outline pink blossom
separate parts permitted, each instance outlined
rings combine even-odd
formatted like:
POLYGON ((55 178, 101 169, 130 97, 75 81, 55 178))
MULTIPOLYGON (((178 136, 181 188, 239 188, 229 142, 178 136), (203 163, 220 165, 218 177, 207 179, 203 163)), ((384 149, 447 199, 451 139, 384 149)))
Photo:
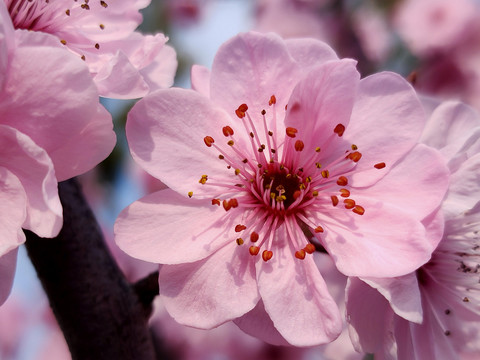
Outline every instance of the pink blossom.
POLYGON ((2 269, 0 276, 1 301, 13 275, 12 253, 25 239, 22 228, 30 230, 42 237, 52 237, 57 235, 62 225, 62 208, 58 197, 57 182, 70 178, 91 169, 108 155, 114 146, 115 138, 112 128, 111 115, 99 104, 97 89, 90 76, 86 65, 77 57, 61 48, 50 35, 14 29, 4 3, 0 2, 0 195, 1 220, 0 261, 2 269))
POLYGON ((430 54, 440 51, 447 51, 456 45, 468 31, 475 21, 476 6, 472 0, 461 0, 453 2, 449 0, 408 0, 400 3, 396 10, 394 20, 394 25, 413 53, 424 56, 430 54))
POLYGON ((171 86, 177 65, 175 50, 166 44, 168 39, 162 34, 144 35, 134 31, 143 19, 139 11, 151 2, 147 0, 111 1, 43 0, 3 0, 6 4, 15 28, 52 34, 57 37, 57 41, 86 61, 101 96, 123 99, 140 97, 153 90, 171 86))
POLYGON ((445 218, 445 232, 430 261, 415 272, 398 278, 390 279, 349 279, 347 307, 352 339, 359 350, 375 353, 375 358, 421 359, 431 358, 440 359, 457 359, 480 352, 480 289, 479 282, 480 246, 478 234, 480 230, 480 210, 479 206, 480 192, 480 118, 467 106, 454 102, 447 102, 439 105, 435 102, 426 101, 427 111, 431 114, 422 137, 423 142, 439 149, 448 162, 451 173, 451 183, 442 207, 445 218))
POLYGON ((416 145, 425 121, 423 109, 410 85, 395 73, 381 73, 361 80, 352 59, 338 60, 332 49, 320 42, 309 39, 284 41, 274 34, 245 33, 233 38, 219 49, 210 74, 205 68, 193 67, 192 84, 197 91, 178 89, 161 90, 140 100, 130 112, 127 123, 127 136, 133 157, 140 165, 171 188, 147 196, 125 209, 116 221, 116 243, 131 256, 162 264, 159 281, 162 297, 168 312, 180 323, 201 328, 210 328, 239 317, 255 308, 251 321, 271 321, 286 342, 301 347, 332 341, 341 332, 342 324, 340 314, 311 255, 317 247, 326 249, 343 275, 396 277, 412 271, 429 259, 432 247, 426 236, 424 218, 436 210, 447 187, 447 170, 439 154, 423 145, 416 145), (313 244, 308 241, 304 231, 314 236, 313 244), (408 153, 414 153, 407 163, 401 161, 408 153))

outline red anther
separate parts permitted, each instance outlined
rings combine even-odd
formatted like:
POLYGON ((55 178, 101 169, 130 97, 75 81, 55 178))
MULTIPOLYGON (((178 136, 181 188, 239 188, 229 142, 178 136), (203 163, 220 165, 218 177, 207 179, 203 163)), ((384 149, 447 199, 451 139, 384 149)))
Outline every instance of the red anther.
POLYGON ((243 245, 244 241, 242 238, 237 238, 236 241, 237 245, 243 245))
POLYGON ((299 250, 295 252, 295 256, 296 258, 301 260, 305 259, 306 254, 305 250, 301 249, 302 250, 299 250))
POLYGON ((353 209, 352 211, 355 213, 359 215, 363 215, 365 213, 365 209, 361 206, 360 205, 356 205, 353 209))
POLYGON ((248 109, 248 106, 246 104, 242 104, 237 108, 239 109, 235 110, 236 115, 240 118, 244 118, 245 117, 245 113, 248 109))
POLYGON ((252 256, 254 256, 258 255, 260 248, 257 246, 250 246, 249 251, 252 256))
POLYGON ((234 208, 238 207, 238 200, 235 198, 233 198, 229 200, 229 203, 232 208, 234 208))
POLYGON ((266 262, 270 260, 273 256, 273 252, 268 250, 264 250, 262 253, 262 259, 266 262))
POLYGON ((295 143, 295 150, 298 151, 302 151, 304 149, 304 145, 303 141, 299 140, 298 139, 295 143))
POLYGON ((355 206, 356 205, 354 200, 352 199, 345 199, 344 202, 345 208, 348 209, 353 209, 355 206))
POLYGON ((385 168, 386 164, 383 162, 379 163, 378 163, 373 166, 377 169, 380 169, 385 168))
POLYGON ((324 231, 323 227, 319 226, 317 226, 314 230, 315 233, 323 233, 324 231))
POLYGON ((244 225, 239 224, 235 226, 235 232, 240 232, 246 229, 246 226, 244 225))
POLYGON ((293 199, 295 200, 299 197, 301 196, 301 192, 300 190, 296 190, 293 194, 293 199))
POLYGON ((342 124, 337 124, 334 130, 334 134, 335 133, 340 137, 344 134, 345 128, 346 127, 342 124))
POLYGON ((346 189, 342 188, 341 190, 340 188, 341 197, 345 197, 346 198, 350 196, 350 191, 346 189))
POLYGON ((335 206, 337 206, 339 202, 339 200, 337 196, 331 196, 332 205, 335 206))
POLYGON ((226 135, 226 137, 234 135, 234 133, 233 129, 229 126, 225 126, 225 128, 224 126, 222 130, 224 135, 225 137, 226 135))
POLYGON ((272 106, 270 105, 276 104, 276 99, 275 95, 272 95, 269 101, 269 105, 272 106))
POLYGON ((306 245, 304 249, 308 254, 313 254, 315 251, 316 250, 314 245, 310 243, 306 245))
POLYGON ((344 176, 340 176, 337 181, 337 184, 340 186, 346 186, 348 183, 348 179, 344 176))
POLYGON ((258 241, 259 237, 259 234, 255 232, 252 232, 250 236, 250 240, 251 242, 255 242, 258 241))
POLYGON ((214 142, 214 139, 210 136, 206 136, 205 138, 204 136, 204 141, 207 147, 211 147, 214 142))
POLYGON ((216 198, 212 199, 211 203, 213 204, 211 205, 216 205, 220 206, 221 202, 220 203, 220 199, 214 199, 216 198))
POLYGON ((291 127, 287 127, 286 130, 286 135, 292 138, 295 138, 298 131, 296 128, 291 127))
POLYGON ((354 162, 357 162, 361 159, 362 155, 360 152, 356 151, 355 152, 348 154, 350 155, 346 156, 354 162))
POLYGON ((231 207, 230 201, 224 200, 223 201, 223 206, 225 210, 226 211, 230 210, 232 206, 231 207))

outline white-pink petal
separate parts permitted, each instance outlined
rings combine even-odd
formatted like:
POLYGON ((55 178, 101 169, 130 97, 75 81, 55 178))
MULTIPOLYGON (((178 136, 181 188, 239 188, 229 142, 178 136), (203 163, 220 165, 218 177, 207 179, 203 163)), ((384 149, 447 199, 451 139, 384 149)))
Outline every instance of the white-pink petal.
POLYGON ((234 243, 239 234, 234 232, 235 224, 233 216, 225 217, 225 211, 217 206, 212 206, 210 200, 197 200, 182 197, 171 190, 167 189, 146 196, 132 204, 121 212, 115 224, 115 241, 119 247, 133 257, 150 262, 165 264, 177 264, 198 261, 212 254, 229 242, 234 243))
POLYGON ((179 323, 198 328, 209 329, 217 326, 227 321, 240 317, 255 307, 259 299, 255 277, 255 268, 250 255, 244 247, 240 247, 233 241, 206 259, 197 262, 177 265, 165 265, 161 267, 159 279, 161 297, 169 314, 179 323))

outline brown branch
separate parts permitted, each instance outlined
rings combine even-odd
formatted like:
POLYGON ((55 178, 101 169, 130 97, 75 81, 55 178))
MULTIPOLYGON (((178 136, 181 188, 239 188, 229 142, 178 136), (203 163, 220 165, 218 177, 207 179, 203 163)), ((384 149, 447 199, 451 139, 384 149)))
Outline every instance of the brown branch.
POLYGON ((41 239, 33 233, 26 231, 27 238, 26 245, 29 256, 35 268, 49 299, 50 304, 67 341, 73 359, 113 359, 117 360, 138 359, 155 359, 155 353, 147 323, 147 317, 151 311, 151 301, 154 297, 154 290, 149 292, 148 296, 139 297, 137 291, 139 286, 131 287, 111 256, 104 242, 103 236, 94 216, 82 195, 80 187, 74 179, 59 183, 59 191, 64 213, 64 227, 55 239, 41 239))

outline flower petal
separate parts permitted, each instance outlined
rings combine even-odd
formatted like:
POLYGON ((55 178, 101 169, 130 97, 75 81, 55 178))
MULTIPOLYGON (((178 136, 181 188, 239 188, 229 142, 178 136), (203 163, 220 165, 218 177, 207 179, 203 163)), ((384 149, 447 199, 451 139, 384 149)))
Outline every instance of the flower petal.
MULTIPOLYGON (((215 57, 212 67, 210 89, 211 98, 214 103, 219 105, 229 114, 234 116, 236 109, 245 102, 254 114, 260 114, 262 109, 266 109, 271 95, 275 95, 277 102, 276 106, 278 113, 282 113, 292 90, 302 73, 296 62, 289 53, 284 41, 277 35, 272 33, 264 34, 251 32, 240 34, 223 44, 219 49, 215 57)), ((283 116, 277 116, 278 124, 277 129, 283 122, 283 116)))
POLYGON ((25 192, 19 179, 12 173, 5 168, 0 166, 0 212, 2 215, 0 218, 0 256, 3 256, 13 249, 17 248, 20 244, 24 242, 24 236, 19 238, 19 233, 23 234, 21 228, 26 218, 26 207, 27 201, 25 192))
POLYGON ((152 92, 158 89, 167 88, 173 85, 176 71, 178 65, 176 53, 172 46, 164 45, 161 49, 158 54, 152 62, 140 70, 140 73, 149 87, 149 91, 152 92))
POLYGON ((0 125, 0 166, 7 169, 17 177, 20 181, 27 197, 27 216, 22 226, 34 232, 41 237, 53 237, 57 235, 61 228, 63 223, 62 207, 58 196, 57 181, 52 162, 45 151, 38 146, 27 136, 8 126, 0 125))
POLYGON ((361 216, 349 211, 342 212, 344 218, 340 219, 337 212, 330 211, 323 214, 312 212, 310 216, 318 223, 326 225, 325 235, 323 239, 323 245, 334 260, 339 271, 348 276, 371 277, 390 277, 404 275, 414 270, 429 260, 433 249, 426 235, 426 231, 422 223, 403 210, 385 203, 377 202, 369 198, 356 197, 356 201, 365 208, 365 213, 361 216))
POLYGON ((0 257, 0 306, 5 302, 9 295, 12 287, 15 273, 16 266, 17 252, 17 247, 15 249, 4 255, 0 257))
POLYGON ((426 116, 417 96, 409 83, 397 74, 386 72, 369 76, 361 80, 350 123, 345 132, 344 138, 357 146, 362 155, 362 159, 358 162, 356 170, 352 177, 353 183, 358 187, 371 185, 386 174, 386 171, 380 172, 373 166, 384 161, 388 169, 392 169, 396 162, 416 145, 426 122, 426 116))
POLYGON ((210 255, 229 242, 234 243, 236 238, 234 230, 235 226, 235 216, 230 216, 224 220, 225 210, 212 206, 210 201, 202 201, 191 199, 185 199, 168 188, 146 196, 132 204, 121 212, 116 221, 114 230, 115 234, 115 241, 120 248, 131 256, 146 261, 163 264, 175 264, 200 260, 210 255))
POLYGON ((346 291, 346 312, 347 322, 349 326, 350 337, 355 348, 359 352, 363 352, 374 353, 381 350, 384 345, 391 341, 387 335, 393 327, 393 312, 389 306, 388 301, 376 290, 372 288, 359 279, 352 277, 348 281, 346 291))
POLYGON ((276 231, 275 245, 272 249, 274 255, 267 263, 258 258, 256 266, 259 290, 266 310, 280 334, 291 344, 295 346, 311 346, 333 341, 342 332, 342 322, 338 307, 330 295, 325 283, 318 270, 312 257, 308 256, 303 260, 295 259, 294 254, 296 250, 287 238, 286 225, 282 224, 276 231))
POLYGON ((356 62, 349 59, 335 61, 331 61, 317 67, 306 75, 293 90, 292 94, 289 100, 285 126, 296 128, 298 132, 297 137, 304 142, 305 148, 302 152, 303 156, 310 158, 316 147, 321 146, 322 154, 327 150, 327 155, 332 151, 331 147, 322 147, 331 136, 338 137, 333 131, 339 123, 348 127, 360 78, 360 75, 356 69, 356 62))
POLYGON ((411 322, 417 323, 421 323, 423 319, 423 314, 420 291, 416 275, 415 273, 411 273, 404 276, 392 278, 362 278, 362 280, 373 288, 379 291, 389 302, 395 313, 411 322))
POLYGON ((338 57, 333 49, 324 42, 311 38, 299 38, 297 39, 286 39, 285 42, 290 55, 295 59, 304 72, 307 72, 320 64, 321 64, 330 60, 338 60, 338 57))
MULTIPOLYGON (((410 152, 377 183, 373 186, 363 189, 358 189, 352 190, 352 196, 354 200, 358 193, 363 196, 368 196, 376 200, 388 203, 406 211, 411 215, 421 221, 439 207, 446 193, 449 183, 449 177, 450 173, 446 165, 444 157, 437 151, 422 144, 419 144, 410 152)), ((379 172, 385 169, 374 169, 379 172)))
POLYGON ((234 323, 244 332, 267 343, 279 346, 280 345, 288 346, 289 344, 282 336, 275 327, 272 321, 266 312, 262 301, 261 299, 253 309, 244 315, 234 320, 234 323))
POLYGON ((243 315, 254 308, 259 299, 255 277, 255 267, 248 250, 231 242, 207 258, 193 263, 174 265, 165 265, 161 267, 159 279, 161 297, 169 314, 178 322, 182 324, 199 328, 209 329, 243 315))
POLYGON ((210 70, 204 66, 198 65, 193 65, 191 71, 191 79, 192 89, 205 96, 210 98, 210 70))
MULTIPOLYGON (((176 89, 166 89, 155 92, 138 101, 129 113, 126 128, 127 138, 133 158, 150 174, 164 182, 167 186, 185 196, 192 190, 194 197, 200 196, 206 192, 205 186, 199 183, 200 177, 204 174, 209 175, 216 174, 230 174, 233 184, 235 180, 233 172, 227 173, 225 162, 218 160, 218 152, 212 148, 207 148, 204 142, 204 137, 219 134, 217 141, 224 139, 221 128, 229 124, 231 120, 225 112, 211 104, 209 100, 192 90, 176 89), (182 178, 178 179, 178 172, 181 167, 182 178)), ((219 191, 215 186, 209 186, 206 196, 211 198, 211 194, 219 191)))
POLYGON ((116 143, 116 136, 113 127, 112 118, 110 114, 102 105, 98 104, 97 109, 97 114, 93 116, 87 124, 77 133, 71 134, 70 141, 51 151, 49 155, 55 165, 55 171, 58 181, 62 181, 84 173, 90 170, 107 157, 113 149, 116 143))

